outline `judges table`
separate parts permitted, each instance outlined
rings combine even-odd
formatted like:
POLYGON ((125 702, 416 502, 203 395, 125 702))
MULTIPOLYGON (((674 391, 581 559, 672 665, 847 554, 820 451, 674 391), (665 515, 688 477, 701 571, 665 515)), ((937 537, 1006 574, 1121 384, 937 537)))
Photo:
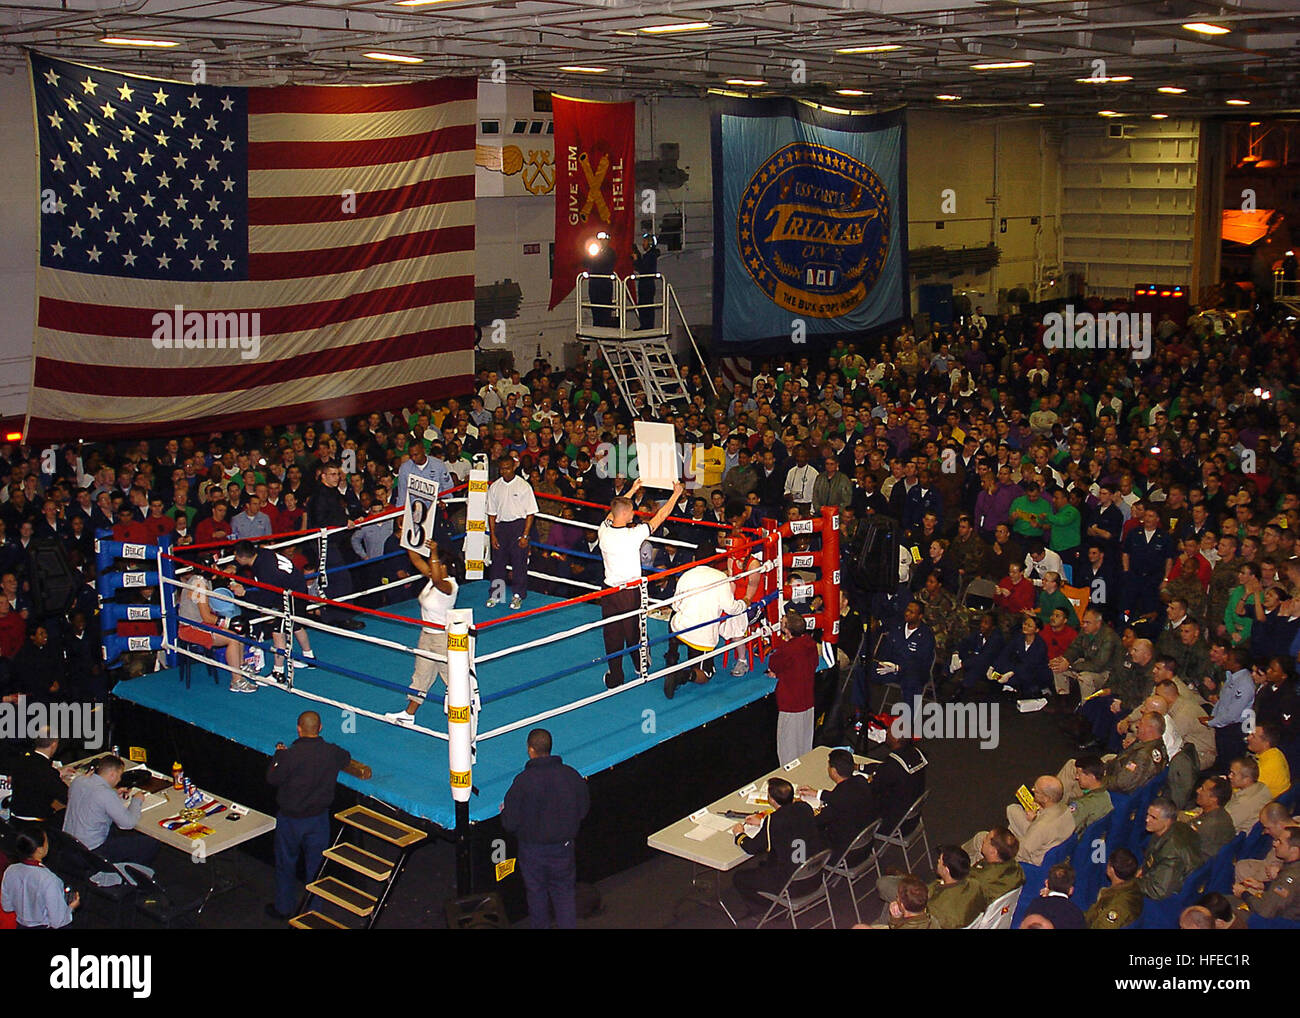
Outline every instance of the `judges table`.
MULTIPOLYGON (((133 792, 144 799, 144 809, 135 830, 188 855, 197 863, 272 831, 276 828, 276 818, 233 802, 210 791, 200 789, 208 811, 189 820, 181 814, 185 809, 185 791, 173 788, 171 776, 129 762, 122 778, 142 772, 152 777, 166 780, 168 786, 153 793, 133 792)), ((213 867, 211 883, 203 905, 213 894, 233 889, 235 881, 229 877, 222 879, 213 867)), ((90 773, 92 764, 104 754, 97 754, 71 764, 79 773, 90 773)))
MULTIPOLYGON (((701 809, 650 835, 646 840, 649 847, 690 862, 692 866, 692 901, 720 909, 735 926, 737 921, 721 898, 721 873, 733 870, 752 857, 737 845, 730 830, 741 818, 726 818, 726 812, 750 814, 768 809, 765 804, 751 802, 754 797, 765 798, 768 778, 779 777, 789 780, 797 788, 805 785, 817 789, 828 789, 833 785, 827 773, 827 761, 832 747, 817 747, 795 761, 772 771, 701 809)), ((859 767, 876 762, 866 757, 854 756, 859 767)))

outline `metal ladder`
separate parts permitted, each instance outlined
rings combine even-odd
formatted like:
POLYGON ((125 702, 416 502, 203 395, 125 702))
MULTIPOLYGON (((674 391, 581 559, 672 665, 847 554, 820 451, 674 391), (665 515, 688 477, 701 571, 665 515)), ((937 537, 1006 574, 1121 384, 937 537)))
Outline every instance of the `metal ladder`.
MULTIPOLYGON (((582 340, 595 343, 610 371, 627 406, 633 407, 635 395, 643 395, 650 412, 657 412, 662 408, 681 410, 690 404, 690 395, 672 351, 669 309, 673 308, 700 362, 704 360, 671 286, 663 276, 593 276, 583 272, 577 278, 575 288, 576 310, 576 335, 582 340), (593 278, 612 286, 612 301, 593 303, 589 294, 593 278), (642 304, 637 303, 638 284, 645 279, 655 280, 655 299, 642 304), (650 311, 650 328, 639 328, 641 311, 650 311)), ((712 387, 712 380, 707 371, 703 373, 712 387)))
POLYGON ((379 917, 411 851, 427 838, 425 833, 401 821, 358 804, 334 815, 341 825, 334 842, 323 854, 322 866, 315 879, 307 885, 304 902, 315 900, 315 907, 309 910, 299 909, 299 913, 289 920, 290 927, 302 929, 371 929, 379 917))

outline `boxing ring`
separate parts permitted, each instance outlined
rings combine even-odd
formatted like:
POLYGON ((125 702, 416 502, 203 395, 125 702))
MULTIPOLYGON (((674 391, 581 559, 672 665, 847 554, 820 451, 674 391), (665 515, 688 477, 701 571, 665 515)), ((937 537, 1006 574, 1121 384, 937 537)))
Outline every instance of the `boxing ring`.
MULTIPOLYGON (((450 694, 436 681, 410 727, 384 717, 406 705, 415 657, 434 655, 415 648, 422 626, 416 594, 425 577, 385 575, 383 583, 337 598, 329 597, 329 575, 345 569, 394 571, 408 560, 405 550, 327 570, 304 596, 242 578, 238 582, 271 591, 280 608, 265 608, 224 590, 212 598, 229 601, 256 624, 245 636, 215 629, 272 658, 269 629, 306 628, 315 658, 307 663, 291 637, 287 687, 259 674, 255 696, 230 692, 225 657, 179 641, 173 597, 193 588, 199 574, 218 587, 234 568, 225 546, 205 549, 125 546, 106 540, 98 542, 101 563, 135 564, 104 584, 104 592, 156 582, 163 596, 147 612, 162 628, 160 637, 105 637, 106 656, 144 648, 166 656, 170 666, 116 685, 114 697, 140 710, 130 712, 132 734, 153 713, 177 720, 267 757, 290 737, 298 713, 314 708, 322 717, 322 734, 372 770, 367 780, 340 773, 342 785, 451 833, 496 818, 508 787, 527 760, 525 739, 534 726, 551 730, 557 754, 587 777, 599 774, 768 699, 776 684, 761 664, 787 604, 822 596, 823 610, 808 621, 833 641, 838 627, 838 518, 832 510, 819 518, 746 532, 743 554, 760 562, 720 581, 729 584, 757 575, 759 583, 743 636, 720 643, 712 653, 720 666, 707 684, 687 683, 669 700, 663 692, 664 675, 699 664, 688 657, 674 667, 665 665, 672 596, 652 594, 687 569, 706 564, 727 573, 726 551, 642 577, 639 587, 639 644, 623 651, 626 683, 610 690, 602 682, 607 660, 599 602, 614 589, 536 570, 539 556, 533 551, 529 584, 559 584, 569 596, 530 592, 522 610, 485 606, 491 589, 488 579, 461 582, 449 631, 450 694), (324 613, 345 613, 366 623, 362 632, 340 628, 324 613), (787 552, 789 539, 820 536, 820 550, 787 552), (380 609, 354 603, 382 592, 393 600, 380 609), (822 578, 811 583, 790 576, 790 571, 821 568, 822 578), (725 667, 739 653, 750 667, 738 678, 725 667), (188 689, 177 670, 182 657, 193 661, 188 689), (134 570, 145 572, 144 580, 126 580, 134 570)), ((300 545, 320 550, 335 532, 327 530, 277 536, 259 543, 287 555, 300 545)), ((392 509, 358 525, 391 528, 402 511, 392 509)), ((467 501, 453 489, 440 497, 441 513, 467 501)), ((129 614, 126 606, 105 602, 105 624, 129 614)), ((543 513, 538 517, 594 530, 594 524, 543 513)), ((181 753, 181 749, 155 746, 151 753, 181 753)), ((764 734, 774 753, 774 728, 764 734)), ((652 536, 655 544, 684 543, 652 536)), ((581 552, 556 548, 566 559, 581 552)))

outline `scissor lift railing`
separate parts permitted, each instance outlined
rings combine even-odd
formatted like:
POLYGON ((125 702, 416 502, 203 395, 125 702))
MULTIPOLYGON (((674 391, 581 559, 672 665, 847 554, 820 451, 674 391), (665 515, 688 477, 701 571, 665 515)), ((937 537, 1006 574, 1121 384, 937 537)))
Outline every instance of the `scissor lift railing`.
POLYGON ((632 407, 635 395, 642 394, 652 412, 662 407, 679 408, 689 404, 690 396, 671 348, 670 308, 674 308, 696 355, 703 359, 671 286, 662 275, 619 277, 615 275, 594 275, 583 272, 576 279, 576 333, 579 338, 596 343, 627 405, 632 407), (639 298, 642 283, 653 283, 653 291, 644 301, 639 298))

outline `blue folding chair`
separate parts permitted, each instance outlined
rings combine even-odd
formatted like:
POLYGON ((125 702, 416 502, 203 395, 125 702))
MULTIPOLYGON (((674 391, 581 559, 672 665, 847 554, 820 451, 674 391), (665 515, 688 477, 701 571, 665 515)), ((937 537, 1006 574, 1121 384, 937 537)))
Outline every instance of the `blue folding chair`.
POLYGON ((1277 918, 1265 918, 1251 914, 1247 920, 1247 929, 1263 929, 1296 930, 1300 929, 1300 921, 1277 918))
POLYGON ((1106 861, 1108 857, 1107 838, 1112 816, 1108 814, 1089 825, 1079 836, 1071 857, 1071 861, 1075 871, 1075 888, 1073 899, 1075 903, 1085 910, 1094 903, 1100 890, 1105 884, 1106 861))
POLYGON ((1237 855, 1238 859, 1260 859, 1267 855, 1272 845, 1272 839, 1257 821, 1246 835, 1237 855))
POLYGON ((1156 797, 1163 782, 1163 773, 1134 792, 1125 809, 1121 812, 1117 806, 1115 813, 1116 817, 1107 840, 1109 851, 1122 846, 1127 848, 1142 859, 1142 847, 1148 835, 1145 826, 1147 809, 1156 797))
POLYGON ((1073 834, 1063 842, 1046 851, 1042 865, 1020 864, 1026 880, 1012 918, 1011 929, 1018 929, 1020 922, 1044 886, 1048 873, 1052 866, 1070 860, 1078 838, 1078 834, 1073 834))
POLYGON ((1226 895, 1230 893, 1233 884, 1234 866, 1240 850, 1246 840, 1245 833, 1237 833, 1229 843, 1219 850, 1211 861, 1211 868, 1207 884, 1207 891, 1213 891, 1226 895))

